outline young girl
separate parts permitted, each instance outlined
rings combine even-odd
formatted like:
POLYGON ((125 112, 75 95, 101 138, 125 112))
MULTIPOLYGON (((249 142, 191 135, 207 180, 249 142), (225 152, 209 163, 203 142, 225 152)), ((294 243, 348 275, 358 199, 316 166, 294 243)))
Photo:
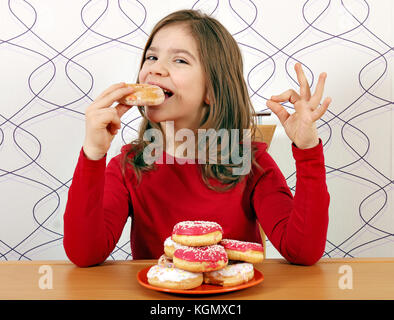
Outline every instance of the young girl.
MULTIPOLYGON (((315 93, 311 95, 308 83, 299 63, 295 67, 301 91, 289 90, 278 96, 273 96, 266 104, 278 117, 292 142, 292 151, 296 162, 297 180, 295 197, 291 193, 281 172, 266 150, 266 144, 253 142, 251 151, 251 171, 242 175, 232 174, 236 163, 187 161, 183 164, 176 160, 183 159, 185 154, 174 151, 182 143, 175 139, 176 133, 186 128, 197 134, 199 129, 237 129, 240 134, 239 143, 241 152, 248 152, 241 146, 246 138, 243 134, 244 129, 253 129, 253 110, 244 79, 241 54, 236 42, 228 32, 217 20, 193 10, 183 10, 171 14, 160 21, 152 31, 143 53, 138 82, 158 85, 169 93, 162 105, 139 107, 143 119, 139 132, 139 139, 122 148, 121 154, 115 157, 106 165, 106 153, 121 124, 120 117, 131 107, 123 105, 110 106, 134 90, 123 83, 113 85, 101 94, 86 110, 86 135, 70 189, 64 220, 64 248, 70 260, 80 267, 99 264, 106 260, 117 244, 128 217, 132 218, 131 235, 131 252, 134 259, 155 259, 163 254, 163 243, 176 223, 185 220, 215 221, 222 226, 226 238, 257 242, 261 242, 258 221, 274 247, 291 263, 309 265, 319 260, 324 252, 328 222, 329 195, 327 191, 322 143, 318 137, 315 123, 327 109, 331 99, 326 98, 320 106, 326 75, 320 74, 315 93), (163 133, 165 140, 162 158, 173 161, 158 161, 150 165, 144 161, 144 149, 152 142, 144 140, 144 133, 154 128, 163 133), (294 104, 295 112, 290 115, 280 103, 287 101, 294 104), (168 123, 173 124, 173 131, 165 130, 168 123)), ((225 146, 218 143, 218 155, 225 146)))

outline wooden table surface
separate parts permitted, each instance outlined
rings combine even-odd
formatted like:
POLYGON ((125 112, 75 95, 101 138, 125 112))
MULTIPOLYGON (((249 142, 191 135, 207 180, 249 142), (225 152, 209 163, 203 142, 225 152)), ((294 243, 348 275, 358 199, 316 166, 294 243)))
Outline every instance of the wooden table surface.
POLYGON ((143 268, 155 264, 157 260, 115 261, 109 261, 99 266, 87 268, 79 268, 68 261, 8 261, 0 262, 0 299, 35 300, 39 299, 50 300, 56 299, 61 300, 159 300, 183 299, 238 300, 270 300, 274 299, 287 300, 314 299, 323 300, 370 299, 389 300, 394 299, 394 258, 355 258, 351 259, 322 259, 316 264, 312 266, 302 266, 292 265, 281 259, 267 259, 263 263, 254 265, 264 276, 264 281, 253 287, 233 292, 206 296, 195 296, 179 295, 154 291, 140 285, 137 280, 137 273, 143 268), (50 282, 42 282, 49 277, 52 272, 52 289, 45 289, 45 285, 50 285, 50 282))

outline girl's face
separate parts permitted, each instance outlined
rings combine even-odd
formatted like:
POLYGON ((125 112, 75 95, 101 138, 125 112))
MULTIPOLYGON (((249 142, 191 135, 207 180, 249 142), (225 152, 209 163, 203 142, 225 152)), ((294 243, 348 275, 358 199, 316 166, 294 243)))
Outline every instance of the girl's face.
POLYGON ((197 129, 204 115, 204 101, 208 103, 204 73, 199 58, 197 43, 189 31, 188 27, 184 24, 175 24, 164 27, 157 32, 154 37, 150 47, 146 53, 145 60, 139 74, 139 82, 153 84, 165 89, 166 95, 166 99, 161 105, 145 107, 146 115, 149 120, 156 123, 173 120, 176 130, 183 128, 197 129))

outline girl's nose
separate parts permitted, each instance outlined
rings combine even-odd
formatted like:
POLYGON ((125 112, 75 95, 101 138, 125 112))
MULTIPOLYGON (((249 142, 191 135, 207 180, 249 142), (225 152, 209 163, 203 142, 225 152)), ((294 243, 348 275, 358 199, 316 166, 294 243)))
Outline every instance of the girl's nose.
POLYGON ((157 60, 152 64, 150 66, 149 73, 150 73, 154 75, 167 76, 168 74, 168 70, 166 66, 161 61, 157 60))

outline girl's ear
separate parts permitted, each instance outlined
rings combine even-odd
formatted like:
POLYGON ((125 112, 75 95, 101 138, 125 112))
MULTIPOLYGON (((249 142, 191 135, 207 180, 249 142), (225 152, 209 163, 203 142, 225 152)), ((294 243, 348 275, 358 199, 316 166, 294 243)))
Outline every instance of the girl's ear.
POLYGON ((208 93, 207 92, 205 99, 204 100, 205 104, 210 105, 210 101, 208 93))

